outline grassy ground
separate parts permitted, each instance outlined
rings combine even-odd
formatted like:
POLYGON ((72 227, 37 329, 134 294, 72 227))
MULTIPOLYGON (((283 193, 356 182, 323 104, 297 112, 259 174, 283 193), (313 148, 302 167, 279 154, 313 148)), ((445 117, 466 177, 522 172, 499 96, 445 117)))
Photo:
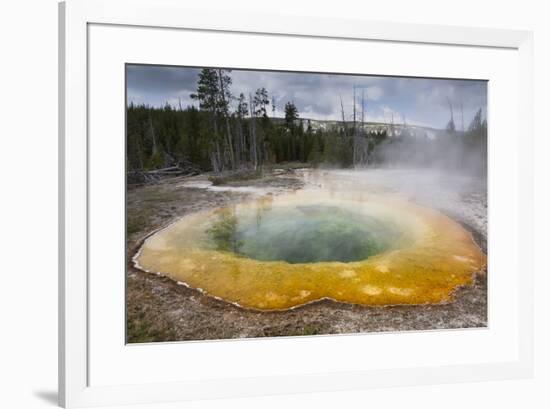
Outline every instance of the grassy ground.
POLYGON ((221 175, 213 175, 208 178, 214 186, 223 185, 233 182, 240 182, 253 180, 261 178, 263 173, 261 170, 247 170, 245 171, 232 172, 221 175))

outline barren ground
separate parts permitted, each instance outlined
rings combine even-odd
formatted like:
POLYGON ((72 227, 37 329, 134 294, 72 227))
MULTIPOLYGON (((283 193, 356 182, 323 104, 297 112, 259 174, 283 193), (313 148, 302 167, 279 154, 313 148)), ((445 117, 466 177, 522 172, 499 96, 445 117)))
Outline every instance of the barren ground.
POLYGON ((128 189, 127 197, 127 342, 150 342, 350 333, 381 331, 396 331, 485 327, 487 323, 487 277, 486 270, 477 274, 473 285, 457 289, 452 303, 433 305, 370 307, 346 304, 325 300, 287 311, 273 312, 249 311, 213 298, 163 277, 141 271, 133 267, 131 259, 147 236, 185 214, 203 209, 222 206, 269 192, 275 194, 301 188, 306 184, 323 184, 327 179, 340 185, 348 184, 354 188, 380 189, 400 192, 419 204, 435 207, 461 223, 469 230, 480 247, 486 253, 487 239, 487 207, 486 184, 476 179, 434 174, 433 172, 380 170, 358 172, 348 171, 280 171, 269 172, 259 179, 231 183, 221 186, 210 186, 206 176, 170 179, 158 184, 128 189))

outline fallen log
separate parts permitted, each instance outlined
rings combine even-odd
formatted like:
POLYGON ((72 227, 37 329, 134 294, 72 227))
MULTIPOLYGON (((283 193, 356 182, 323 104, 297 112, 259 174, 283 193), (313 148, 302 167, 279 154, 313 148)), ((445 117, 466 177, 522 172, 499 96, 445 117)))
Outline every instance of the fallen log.
POLYGON ((172 167, 150 170, 133 170, 127 172, 127 184, 132 185, 139 185, 157 183, 162 179, 170 177, 184 177, 198 175, 201 172, 196 168, 191 166, 184 168, 177 166, 172 166, 172 167))
POLYGON ((174 166, 170 167, 158 169, 154 169, 154 170, 147 171, 147 173, 152 174, 162 173, 173 172, 180 172, 183 170, 179 167, 177 166, 174 166))

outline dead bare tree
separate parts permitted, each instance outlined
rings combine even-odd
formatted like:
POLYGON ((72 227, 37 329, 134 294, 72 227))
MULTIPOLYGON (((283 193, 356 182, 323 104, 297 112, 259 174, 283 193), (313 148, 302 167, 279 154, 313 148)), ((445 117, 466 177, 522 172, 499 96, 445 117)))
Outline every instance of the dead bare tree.
POLYGON ((357 154, 358 146, 357 135, 356 114, 356 87, 354 84, 353 89, 353 150, 352 160, 354 167, 357 163, 357 154))
POLYGON ((353 89, 353 124, 355 130, 356 124, 356 87, 354 84, 353 89))
POLYGON ((341 95, 340 96, 341 113, 342 119, 342 124, 344 132, 344 135, 347 135, 347 127, 346 123, 344 107, 343 102, 341 95))
POLYGON ((364 128, 365 124, 365 94, 364 89, 362 89, 361 102, 361 143, 361 154, 359 160, 360 164, 368 164, 368 140, 365 140, 365 132, 364 128), (365 141, 367 147, 363 146, 365 141))
POLYGON ((453 107, 449 97, 447 97, 447 101, 449 106, 450 112, 450 120, 447 125, 447 131, 453 133, 456 129, 455 123, 454 120, 454 116, 453 107))
POLYGON ((361 114, 361 130, 364 131, 364 117, 365 111, 364 109, 365 105, 365 101, 364 97, 365 97, 364 93, 364 89, 362 90, 361 107, 362 107, 361 114))
POLYGON ((256 124, 256 120, 255 107, 254 100, 251 93, 249 95, 250 124, 250 158, 253 165, 255 171, 258 167, 258 154, 257 143, 256 124))
POLYGON ((460 104, 461 116, 461 126, 462 132, 463 134, 465 130, 464 123, 464 118, 463 107, 463 103, 462 100, 460 104))

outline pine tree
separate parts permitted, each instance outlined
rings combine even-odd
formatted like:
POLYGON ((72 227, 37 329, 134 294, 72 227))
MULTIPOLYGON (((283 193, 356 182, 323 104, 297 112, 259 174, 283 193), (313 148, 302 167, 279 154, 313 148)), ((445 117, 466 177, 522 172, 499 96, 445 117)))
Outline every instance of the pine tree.
POLYGON ((232 83, 231 77, 227 74, 229 71, 221 69, 216 70, 218 74, 219 88, 219 104, 222 115, 224 117, 226 128, 226 136, 227 148, 229 152, 230 164, 232 169, 235 169, 235 157, 233 145, 233 140, 230 129, 229 118, 229 102, 232 98, 230 87, 232 83))
POLYGON ((295 121, 299 118, 298 110, 293 102, 287 102, 284 107, 285 113, 285 123, 287 127, 287 128, 292 129, 294 126, 295 121))
POLYGON ((230 89, 232 81, 227 70, 219 69, 205 68, 200 71, 196 95, 191 93, 191 98, 198 100, 200 109, 209 113, 211 126, 213 131, 211 159, 212 166, 216 172, 223 170, 225 166, 225 157, 229 156, 229 164, 231 168, 235 168, 235 161, 232 137, 230 129, 229 118, 229 104, 232 97, 230 89), (223 120, 225 125, 225 142, 220 138, 218 120, 223 120))
POLYGON ((255 112, 256 116, 260 116, 266 119, 267 115, 267 107, 270 103, 268 91, 263 87, 256 90, 254 98, 255 112))
POLYGON ((218 112, 219 108, 219 85, 218 76, 215 70, 210 68, 205 68, 200 71, 196 94, 191 94, 191 98, 199 101, 199 106, 201 110, 209 111, 214 114, 218 112))
POLYGON ((478 131, 483 128, 483 124, 484 122, 482 118, 482 112, 481 107, 476 113, 470 124, 468 128, 468 131, 473 132, 478 131))
POLYGON ((456 128, 455 124, 454 119, 453 107, 451 102, 449 98, 447 98, 448 103, 450 111, 450 119, 446 127, 447 132, 452 134, 453 133, 455 132, 456 128))
POLYGON ((241 92, 237 100, 236 121, 237 136, 236 143, 236 155, 239 166, 243 161, 246 161, 245 157, 246 143, 244 131, 244 126, 243 126, 245 119, 248 115, 248 106, 245 95, 241 92))

